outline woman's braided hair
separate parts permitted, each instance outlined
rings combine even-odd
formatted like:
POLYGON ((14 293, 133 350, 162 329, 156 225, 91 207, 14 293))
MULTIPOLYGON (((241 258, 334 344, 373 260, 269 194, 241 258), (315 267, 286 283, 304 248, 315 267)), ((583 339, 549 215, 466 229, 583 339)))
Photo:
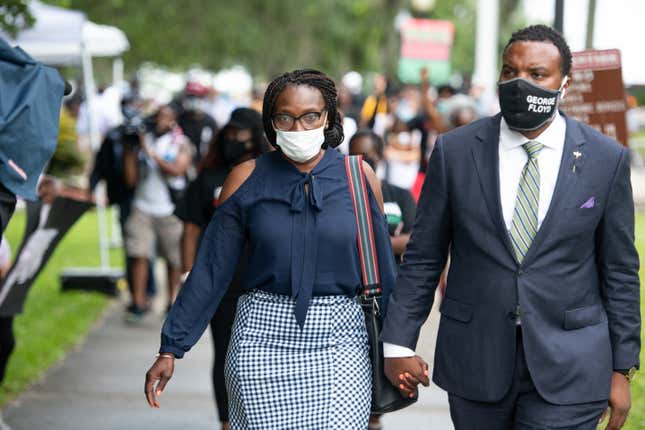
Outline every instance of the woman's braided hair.
POLYGON ((267 138, 270 143, 277 148, 276 143, 276 134, 273 127, 272 120, 276 100, 282 91, 287 87, 291 85, 306 85, 318 89, 323 96, 329 127, 324 131, 325 137, 323 148, 339 146, 343 139, 342 119, 337 110, 337 92, 335 84, 328 76, 321 72, 313 69, 303 69, 285 73, 274 79, 268 86, 264 96, 262 117, 264 130, 267 138))

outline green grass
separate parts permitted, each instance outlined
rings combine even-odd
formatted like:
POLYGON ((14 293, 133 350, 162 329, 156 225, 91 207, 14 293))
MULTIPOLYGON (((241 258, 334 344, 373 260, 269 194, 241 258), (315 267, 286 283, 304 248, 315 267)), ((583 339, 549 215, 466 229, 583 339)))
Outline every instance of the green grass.
MULTIPOLYGON (((33 286, 28 296, 23 314, 17 316, 14 322, 15 335, 17 344, 8 366, 4 383, 0 387, 0 408, 38 379, 49 367, 63 359, 68 351, 81 341, 100 316, 110 300, 106 297, 97 293, 77 292, 60 292, 59 272, 64 268, 83 266, 97 267, 100 262, 98 248, 97 220, 95 211, 87 213, 76 223, 59 244, 56 250, 33 286)), ((25 216, 24 211, 17 211, 10 223, 5 233, 11 245, 14 256, 20 244, 24 230, 25 216)), ((121 266, 121 250, 112 250, 111 261, 114 266, 121 266)))
MULTIPOLYGON (((632 383, 632 408, 629 419, 624 429, 627 430, 640 430, 645 429, 645 348, 645 327, 641 326, 641 341, 642 345, 640 358, 642 371, 636 377, 632 383)), ((640 274, 641 284, 645 283, 645 212, 637 212, 636 217, 636 231, 635 229, 636 244, 641 260, 641 267, 640 274)), ((645 288, 641 287, 641 315, 645 317, 645 288)))

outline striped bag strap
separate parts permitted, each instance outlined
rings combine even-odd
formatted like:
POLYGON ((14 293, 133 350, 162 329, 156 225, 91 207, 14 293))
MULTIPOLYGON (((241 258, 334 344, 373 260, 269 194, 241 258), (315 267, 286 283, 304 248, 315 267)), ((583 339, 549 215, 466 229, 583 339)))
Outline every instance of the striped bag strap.
POLYGON ((362 156, 346 156, 345 163, 350 191, 354 207, 357 225, 357 238, 359 254, 361 262, 363 290, 362 295, 367 296, 376 296, 381 294, 379 268, 368 196, 362 161, 362 156))

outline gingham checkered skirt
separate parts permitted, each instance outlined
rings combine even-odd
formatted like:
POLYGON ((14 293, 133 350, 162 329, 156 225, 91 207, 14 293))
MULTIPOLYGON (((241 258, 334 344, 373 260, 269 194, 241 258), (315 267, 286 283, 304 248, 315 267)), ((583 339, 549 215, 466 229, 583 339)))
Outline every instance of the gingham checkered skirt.
POLYGON ((255 291, 242 296, 239 301, 226 363, 226 381, 229 398, 231 428, 235 430, 286 429, 329 430, 362 430, 367 428, 371 397, 371 371, 363 311, 353 298, 341 296, 313 297, 303 329, 298 326, 294 314, 294 300, 288 297, 255 291))

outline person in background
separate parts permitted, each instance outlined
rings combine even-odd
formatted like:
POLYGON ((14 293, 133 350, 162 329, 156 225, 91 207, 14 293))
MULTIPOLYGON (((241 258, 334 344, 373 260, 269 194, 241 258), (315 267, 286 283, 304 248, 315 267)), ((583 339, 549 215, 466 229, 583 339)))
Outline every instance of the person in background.
POLYGON ((386 138, 387 145, 384 151, 385 160, 387 161, 386 176, 387 182, 408 190, 411 189, 418 175, 421 158, 421 133, 417 130, 412 130, 408 123, 395 118, 393 128, 386 134, 386 138))
MULTIPOLYGON (((127 235, 125 225, 131 213, 135 187, 126 184, 125 171, 125 156, 126 151, 137 148, 139 144, 139 133, 146 133, 145 120, 142 115, 141 109, 141 101, 135 94, 131 93, 122 98, 122 113, 125 121, 120 125, 108 131, 98 151, 95 156, 94 165, 90 175, 88 194, 93 193, 101 180, 105 180, 108 204, 119 206, 119 223, 121 230, 121 234, 124 239, 127 235)), ((154 257, 149 261, 146 292, 147 300, 156 294, 156 286, 154 276, 154 257)), ((132 274, 133 258, 124 254, 125 259, 126 277, 131 294, 133 294, 133 279, 132 274)))
POLYGON ((636 97, 627 93, 626 98, 626 119, 628 136, 631 137, 635 135, 639 130, 639 126, 638 115, 636 111, 638 107, 638 101, 636 97))
POLYGON ((77 130, 77 122, 81 101, 80 95, 76 94, 64 99, 63 106, 61 110, 58 139, 58 143, 55 152, 47 166, 46 171, 47 175, 54 176, 64 180, 67 184, 79 186, 86 182, 83 178, 85 162, 87 160, 79 148, 77 130))
POLYGON ((386 93, 388 86, 387 78, 381 74, 377 74, 374 78, 374 90, 373 94, 367 97, 362 106, 360 115, 359 128, 370 128, 379 135, 383 136, 386 130, 387 125, 388 103, 388 98, 386 93))
POLYGON ((418 200, 428 164, 428 160, 433 148, 435 139, 437 135, 445 131, 442 117, 439 113, 435 105, 436 101, 432 96, 430 81, 430 71, 425 67, 420 70, 420 76, 421 110, 417 116, 407 123, 411 130, 416 130, 421 133, 420 142, 420 155, 419 170, 415 181, 410 189, 416 202, 418 200))
POLYGON ((455 108, 451 114, 450 120, 451 124, 451 128, 457 128, 469 124, 477 119, 478 119, 476 111, 473 107, 467 106, 460 106, 455 108))
POLYGON ((160 108, 154 118, 153 131, 139 135, 139 146, 128 147, 124 155, 126 184, 135 189, 132 211, 126 223, 126 235, 125 240, 127 256, 133 258, 132 272, 133 290, 133 302, 128 308, 127 319, 132 322, 138 322, 147 310, 145 293, 148 274, 149 261, 155 254, 155 245, 166 262, 168 279, 168 309, 174 300, 179 283, 181 265, 180 244, 183 227, 181 221, 173 214, 176 202, 186 187, 186 174, 191 163, 189 142, 175 122, 176 113, 169 105, 160 108))
MULTIPOLYGON (((416 212, 416 204, 410 191, 382 180, 380 182, 384 203, 384 210, 386 217, 392 246, 397 264, 399 264, 404 250, 408 243, 416 212)), ((354 135, 349 143, 349 155, 362 155, 364 160, 376 171, 378 165, 383 161, 384 144, 382 138, 370 130, 361 130, 354 135)))
POLYGON ((264 94, 266 89, 266 83, 257 83, 253 85, 251 93, 251 101, 249 107, 254 110, 260 113, 262 112, 262 107, 264 94))
MULTIPOLYGON (((364 313, 355 299, 362 285, 358 247, 356 241, 357 227, 345 164, 345 157, 334 149, 342 139, 341 118, 337 111, 337 92, 333 81, 322 72, 306 69, 286 73, 273 80, 266 91, 263 108, 263 127, 268 140, 277 150, 235 166, 223 186, 219 205, 205 233, 192 270, 163 326, 159 356, 146 374, 145 395, 150 407, 160 407, 157 399, 172 376, 176 358, 181 358, 199 339, 229 286, 246 245, 248 253, 243 286, 245 293, 239 300, 226 366, 226 380, 230 403, 231 428, 251 428, 364 429, 368 426, 371 398, 371 374, 364 313)), ((395 264, 383 214, 380 186, 372 169, 364 162, 370 212, 385 304, 395 277, 395 264)))
POLYGON ((343 112, 345 117, 351 117, 357 125, 360 120, 360 105, 356 102, 357 97, 348 88, 341 84, 338 88, 339 95, 338 98, 338 106, 339 110, 343 112))
MULTIPOLYGON (((175 215, 184 222, 181 247, 182 251, 182 269, 186 273, 192 269, 201 237, 216 210, 225 180, 233 168, 239 164, 257 157, 268 150, 268 144, 263 134, 261 114, 253 109, 239 108, 233 111, 230 121, 221 129, 211 144, 208 152, 202 161, 199 174, 189 185, 185 195, 176 206, 175 215)), ((240 283, 244 264, 240 264, 229 288, 211 319, 210 326, 213 341, 214 357, 212 371, 212 380, 218 414, 224 430, 229 430, 229 420, 228 399, 224 377, 224 366, 230 340, 237 302, 242 292, 240 283)))
POLYGON ((186 85, 184 92, 184 96, 180 103, 179 114, 177 120, 179 126, 194 148, 194 154, 193 163, 198 164, 207 153, 209 144, 214 137, 217 131, 217 124, 213 117, 206 111, 208 108, 208 96, 211 89, 197 81, 189 81, 186 85))
POLYGON ((212 116, 217 124, 227 124, 233 111, 238 106, 238 102, 227 92, 220 90, 213 86, 209 87, 207 108, 207 112, 212 116))
POLYGON ((339 94, 338 99, 338 109, 343 120, 343 132, 344 138, 340 145, 337 148, 341 153, 346 154, 348 153, 348 147, 350 139, 356 133, 358 126, 354 115, 352 116, 351 111, 353 107, 353 97, 351 93, 348 89, 341 85, 338 90, 339 94))

